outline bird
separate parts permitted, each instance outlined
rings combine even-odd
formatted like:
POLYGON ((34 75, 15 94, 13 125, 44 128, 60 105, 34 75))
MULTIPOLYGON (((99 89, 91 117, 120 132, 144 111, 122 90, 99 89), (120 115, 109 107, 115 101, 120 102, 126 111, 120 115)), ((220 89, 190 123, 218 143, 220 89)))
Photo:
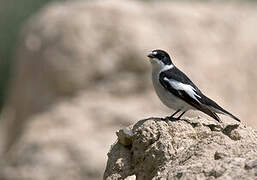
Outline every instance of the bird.
POLYGON ((221 122, 220 117, 216 114, 221 114, 229 116, 235 120, 240 122, 240 119, 230 113, 223 108, 214 101, 203 94, 197 86, 181 71, 174 65, 168 53, 161 49, 157 49, 152 51, 147 55, 149 59, 152 66, 152 82, 156 93, 164 105, 176 111, 170 116, 167 117, 170 119, 174 119, 178 120, 189 110, 198 110, 204 113, 213 118, 219 122, 221 122), (176 118, 174 116, 180 112, 182 113, 176 118))

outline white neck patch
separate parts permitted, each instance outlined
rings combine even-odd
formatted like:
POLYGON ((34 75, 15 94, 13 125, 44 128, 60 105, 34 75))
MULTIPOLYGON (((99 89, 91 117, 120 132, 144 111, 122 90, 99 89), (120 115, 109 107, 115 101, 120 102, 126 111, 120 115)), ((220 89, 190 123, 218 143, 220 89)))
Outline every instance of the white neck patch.
POLYGON ((160 72, 162 72, 173 68, 175 66, 171 64, 169 65, 164 65, 160 72))

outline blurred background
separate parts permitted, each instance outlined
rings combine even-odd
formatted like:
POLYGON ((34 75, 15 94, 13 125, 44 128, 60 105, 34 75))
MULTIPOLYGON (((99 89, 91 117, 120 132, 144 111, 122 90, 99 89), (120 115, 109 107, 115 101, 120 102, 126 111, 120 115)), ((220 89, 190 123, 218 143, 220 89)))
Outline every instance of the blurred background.
MULTIPOLYGON (((151 67, 146 56, 151 50, 159 48, 166 50, 170 53, 174 63, 189 76, 202 91, 226 109, 241 119, 243 123, 256 128, 257 124, 255 112, 257 108, 257 32, 257 1, 228 1, 224 0, 214 1, 142 1, 116 0, 94 1, 74 1, 30 0, 20 1, 1 1, 0 12, 0 151, 1 158, 0 165, 0 179, 6 180, 85 179, 101 179, 106 164, 108 151, 116 139, 114 132, 121 128, 132 124, 143 118, 153 117, 163 117, 173 113, 161 103, 155 94, 151 82, 151 67)), ((205 116, 199 112, 186 113, 186 116, 205 116)), ((232 119, 222 116, 223 121, 232 122, 232 119)))

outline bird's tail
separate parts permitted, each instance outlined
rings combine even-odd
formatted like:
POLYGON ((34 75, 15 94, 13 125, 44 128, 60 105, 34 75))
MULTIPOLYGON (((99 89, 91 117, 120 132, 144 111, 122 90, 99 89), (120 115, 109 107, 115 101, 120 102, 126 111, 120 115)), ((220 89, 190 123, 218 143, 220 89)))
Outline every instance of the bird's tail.
POLYGON ((240 122, 240 119, 235 116, 224 109, 218 105, 217 106, 217 103, 215 107, 211 106, 210 105, 210 110, 213 112, 226 115, 234 119, 239 122, 240 122))
MULTIPOLYGON (((218 117, 216 113, 224 114, 225 115, 229 116, 237 121, 241 122, 240 121, 240 119, 236 117, 221 107, 215 102, 207 97, 205 95, 204 98, 204 104, 208 107, 205 107, 215 115, 218 117)), ((210 115, 209 113, 206 114, 210 115)), ((214 118, 214 119, 218 120, 215 118, 214 118)), ((211 117, 213 117, 212 115, 211 117)))
POLYGON ((210 110, 211 109, 207 107, 209 106, 202 105, 204 106, 200 106, 202 107, 198 109, 203 112, 213 118, 219 122, 221 122, 220 118, 219 117, 214 111, 210 110))
POLYGON ((223 114, 229 116, 239 122, 241 122, 240 119, 235 116, 222 108, 220 109, 216 109, 216 111, 215 112, 223 114))

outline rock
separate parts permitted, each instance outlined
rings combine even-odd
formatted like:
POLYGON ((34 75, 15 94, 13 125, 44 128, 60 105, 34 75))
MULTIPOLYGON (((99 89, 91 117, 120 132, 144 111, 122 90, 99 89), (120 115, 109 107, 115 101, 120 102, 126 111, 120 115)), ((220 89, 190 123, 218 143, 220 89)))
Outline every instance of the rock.
POLYGON ((116 134, 118 137, 118 139, 119 143, 125 146, 127 146, 131 145, 131 138, 133 134, 132 128, 130 125, 129 127, 122 129, 116 132, 116 134))
MULTIPOLYGON (((257 179, 257 166, 256 162, 257 152, 257 134, 255 130, 242 124, 232 124, 209 121, 203 118, 173 121, 156 118, 148 118, 150 119, 141 120, 132 126, 132 135, 128 136, 131 142, 130 146, 120 143, 119 138, 123 136, 118 136, 118 142, 115 143, 108 154, 108 160, 104 176, 104 179, 111 179, 111 177, 119 177, 126 178, 126 176, 135 175, 137 179, 216 179, 257 179), (237 134, 236 138, 231 134, 237 134), (124 162, 122 167, 120 162, 124 162), (214 127, 220 127, 215 129, 214 127)), ((119 131, 124 133, 124 130, 119 131)))
POLYGON ((246 161, 245 168, 249 169, 257 167, 257 159, 254 160, 247 162, 246 161))

